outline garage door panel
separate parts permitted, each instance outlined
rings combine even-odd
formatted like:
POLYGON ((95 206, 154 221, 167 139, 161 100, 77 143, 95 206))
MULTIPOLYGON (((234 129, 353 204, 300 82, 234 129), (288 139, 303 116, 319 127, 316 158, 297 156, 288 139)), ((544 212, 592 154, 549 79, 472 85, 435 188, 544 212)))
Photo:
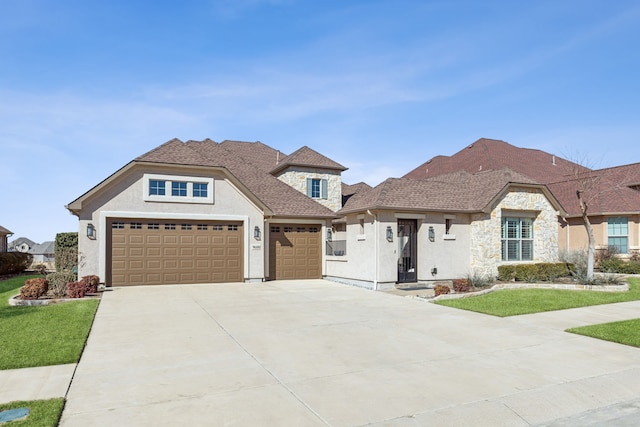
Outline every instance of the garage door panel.
POLYGON ((243 264, 244 256, 242 238, 243 234, 242 222, 207 221, 183 221, 177 222, 139 219, 134 220, 120 219, 109 219, 107 223, 109 252, 109 261, 108 280, 113 286, 151 284, 207 283, 216 282, 242 281, 244 277, 243 264))
POLYGON ((269 263, 271 279, 308 279, 321 277, 321 256, 322 252, 321 225, 282 224, 270 226, 270 256, 269 263))

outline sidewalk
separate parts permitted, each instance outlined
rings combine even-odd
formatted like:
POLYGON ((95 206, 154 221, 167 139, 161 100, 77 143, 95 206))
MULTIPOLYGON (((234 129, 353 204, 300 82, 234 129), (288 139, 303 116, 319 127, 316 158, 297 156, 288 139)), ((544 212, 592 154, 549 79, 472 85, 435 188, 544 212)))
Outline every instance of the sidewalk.
POLYGON ((64 365, 58 365, 41 367, 6 370, 0 370, 0 403, 6 403, 14 401, 23 401, 48 399, 62 397, 66 397, 67 392, 77 364, 66 364, 64 365))

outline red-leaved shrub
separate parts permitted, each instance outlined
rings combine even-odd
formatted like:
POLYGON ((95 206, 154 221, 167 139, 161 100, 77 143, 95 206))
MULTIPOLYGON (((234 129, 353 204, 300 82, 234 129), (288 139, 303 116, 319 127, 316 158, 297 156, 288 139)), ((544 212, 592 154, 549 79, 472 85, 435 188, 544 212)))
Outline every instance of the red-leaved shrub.
POLYGON ((448 294, 450 293, 450 289, 448 286, 439 284, 434 287, 435 295, 436 296, 443 294, 448 294))
POLYGON ((460 293, 465 292, 469 292, 471 288, 471 286, 468 279, 453 279, 452 282, 453 290, 456 292, 460 293))
POLYGON ((81 280, 85 287, 85 293, 97 293, 97 291, 99 283, 99 277, 95 275, 90 275, 86 276, 83 276, 81 280))
POLYGON ((70 298, 83 298, 85 295, 85 284, 81 281, 79 282, 71 282, 67 284, 67 296, 70 298))
POLYGON ((24 285, 20 288, 20 299, 27 300, 32 300, 37 299, 46 294, 48 290, 48 281, 44 278, 34 278, 26 280, 24 285))

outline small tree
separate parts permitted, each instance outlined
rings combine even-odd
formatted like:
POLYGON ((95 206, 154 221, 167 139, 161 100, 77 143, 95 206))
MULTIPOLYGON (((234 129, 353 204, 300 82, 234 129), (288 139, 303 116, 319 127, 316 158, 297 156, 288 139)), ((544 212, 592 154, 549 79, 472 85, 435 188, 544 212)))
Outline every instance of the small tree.
POLYGON ((54 249, 56 269, 58 272, 73 271, 78 263, 78 232, 67 232, 65 233, 58 233, 56 236, 54 249))

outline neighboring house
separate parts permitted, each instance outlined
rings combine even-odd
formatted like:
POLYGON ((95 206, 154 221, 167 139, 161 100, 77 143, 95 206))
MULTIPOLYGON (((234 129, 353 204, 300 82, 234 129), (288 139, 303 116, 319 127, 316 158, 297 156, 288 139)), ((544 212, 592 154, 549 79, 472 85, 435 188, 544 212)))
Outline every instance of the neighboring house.
POLYGON ((29 252, 33 254, 33 264, 42 263, 51 263, 55 262, 55 257, 54 253, 55 243, 52 241, 47 241, 40 244, 35 244, 29 252))
POLYGON ((260 142, 215 141, 209 140, 184 142, 174 139, 135 159, 69 204, 67 208, 79 218, 79 275, 98 274, 109 285, 164 284, 259 281, 270 279, 297 279, 320 278, 326 275, 324 259, 324 237, 341 204, 341 174, 346 168, 305 146, 288 156, 260 142))
POLYGON ((9 251, 9 247, 8 238, 10 236, 14 234, 9 230, 2 226, 0 226, 0 253, 9 251))
POLYGON ((565 214, 561 206, 546 187, 525 176, 507 169, 471 173, 462 171, 428 179, 389 179, 372 189, 363 188, 347 199, 345 205, 338 213, 344 219, 334 222, 338 225, 326 247, 343 247, 340 253, 327 256, 326 278, 373 289, 391 289, 396 283, 410 283, 459 278, 472 274, 496 276, 498 265, 517 262, 557 262, 558 252, 558 237, 557 216, 565 214))
POLYGON ((27 238, 23 237, 19 237, 11 242, 9 246, 9 251, 21 252, 28 253, 36 244, 35 242, 27 238))
POLYGON ((559 228, 559 247, 561 251, 584 250, 587 246, 587 237, 576 192, 580 189, 585 190, 584 197, 588 202, 588 215, 594 229, 597 250, 613 246, 621 253, 627 256, 634 252, 640 251, 640 162, 611 168, 594 170, 543 151, 516 147, 503 141, 482 138, 451 156, 436 156, 405 175, 405 178, 419 179, 430 178, 463 170, 470 173, 509 168, 536 181, 541 184, 545 184, 567 213, 558 218, 559 228))

